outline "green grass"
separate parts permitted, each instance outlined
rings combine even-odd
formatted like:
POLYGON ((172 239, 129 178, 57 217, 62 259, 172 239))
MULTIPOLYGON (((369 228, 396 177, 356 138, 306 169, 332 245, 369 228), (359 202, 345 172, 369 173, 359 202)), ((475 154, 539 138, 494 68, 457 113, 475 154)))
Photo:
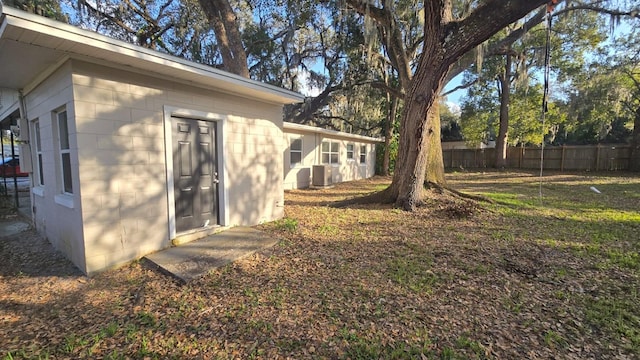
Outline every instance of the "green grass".
POLYGON ((596 299, 584 298, 586 313, 586 318, 594 328, 596 332, 612 338, 617 342, 621 343, 626 348, 631 350, 636 353, 640 352, 640 314, 638 310, 638 304, 640 304, 640 298, 638 295, 638 289, 631 289, 626 294, 620 294, 615 298, 600 298, 596 299))
POLYGON ((299 225, 297 220, 296 219, 288 218, 284 218, 277 221, 273 222, 273 227, 278 230, 293 233, 297 230, 299 225))
POLYGON ((431 359, 436 356, 431 349, 431 341, 427 338, 421 339, 416 342, 409 343, 401 342, 384 343, 380 338, 371 338, 358 333, 355 330, 341 329, 338 336, 340 340, 346 342, 345 354, 341 358, 346 359, 359 360, 382 359, 410 359, 423 358, 431 359))
MULTIPOLYGON (((636 278, 640 275, 640 202, 640 180, 601 177, 587 180, 576 176, 574 181, 565 181, 554 183, 553 179, 544 179, 542 201, 536 198, 536 186, 523 186, 518 179, 505 179, 489 193, 485 188, 479 193, 496 202, 490 208, 500 214, 503 218, 500 228, 488 231, 495 241, 532 241, 543 246, 561 251, 568 250, 586 263, 591 263, 598 278, 590 281, 602 281, 610 271, 617 276, 636 278), (596 183, 602 194, 596 194, 588 190, 591 183, 596 183)), ((620 344, 633 354, 640 355, 640 300, 635 289, 620 293, 619 288, 625 286, 624 279, 607 279, 605 285, 583 284, 599 290, 600 295, 592 297, 583 294, 583 286, 577 294, 573 288, 562 288, 554 291, 553 298, 566 304, 581 303, 587 324, 580 331, 594 331, 600 342, 614 346, 620 344)), ((548 328, 543 335, 545 345, 557 351, 568 345, 569 341, 565 334, 548 328)), ((565 284, 576 282, 580 275, 568 267, 559 266, 548 277, 565 284)), ((523 310, 521 297, 512 294, 503 298, 502 304, 509 311, 519 315, 523 310)))
POLYGON ((392 281, 398 285, 418 293, 430 293, 438 280, 438 276, 432 271, 431 267, 432 261, 429 257, 412 254, 406 254, 387 261, 387 274, 392 281))
POLYGON ((155 315, 144 311, 137 313, 138 322, 143 326, 153 327, 157 325, 157 320, 155 315))
POLYGON ((461 349, 468 349, 479 359, 484 359, 486 352, 485 348, 480 342, 472 340, 466 335, 463 335, 456 340, 456 346, 461 349))
POLYGON ((567 345, 567 341, 557 332, 552 330, 549 330, 544 333, 544 340, 545 344, 549 347, 554 348, 559 347, 557 346, 563 347, 567 345))

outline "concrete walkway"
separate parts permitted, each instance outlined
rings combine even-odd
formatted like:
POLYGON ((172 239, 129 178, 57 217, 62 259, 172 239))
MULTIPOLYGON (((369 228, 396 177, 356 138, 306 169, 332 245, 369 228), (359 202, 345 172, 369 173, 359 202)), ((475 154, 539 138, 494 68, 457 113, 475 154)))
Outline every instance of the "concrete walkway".
POLYGON ((25 220, 17 216, 9 219, 4 219, 0 220, 0 238, 2 238, 18 234, 28 230, 31 228, 31 225, 25 220))
POLYGON ((275 245, 277 240, 269 237, 264 233, 254 229, 245 227, 235 227, 192 242, 167 249, 146 256, 144 257, 162 270, 174 276, 185 283, 198 278, 216 268, 221 267, 241 258, 248 256, 262 249, 275 245))

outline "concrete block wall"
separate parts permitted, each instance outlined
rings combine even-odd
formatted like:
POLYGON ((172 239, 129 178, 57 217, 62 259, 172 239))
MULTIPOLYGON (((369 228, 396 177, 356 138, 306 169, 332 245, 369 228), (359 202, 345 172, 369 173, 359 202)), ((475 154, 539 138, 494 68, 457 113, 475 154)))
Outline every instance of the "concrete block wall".
MULTIPOLYGON (((32 189, 33 221, 37 231, 49 240, 55 248, 63 253, 81 270, 86 271, 85 248, 83 239, 82 210, 80 199, 79 176, 77 168, 78 162, 77 150, 78 146, 75 135, 76 129, 73 120, 75 113, 73 101, 73 93, 71 64, 67 63, 56 70, 36 88, 25 96, 25 100, 30 133, 33 131, 33 123, 36 119, 39 123, 41 140, 44 186, 37 186, 32 189), (62 194, 62 179, 57 128, 54 111, 64 108, 67 112, 72 168, 72 180, 74 187, 74 196, 62 194)), ((36 152, 33 132, 30 138, 33 155, 36 159, 36 152)), ((38 163, 34 161, 34 169, 38 163)))
POLYGON ((254 104, 255 110, 262 115, 236 112, 238 115, 229 116, 228 121, 225 125, 225 146, 227 150, 225 164, 229 211, 228 225, 250 225, 270 221, 281 218, 284 213, 284 195, 283 182, 281 112, 277 107, 267 106, 263 104, 254 104))
POLYGON ((217 114, 223 143, 223 163, 218 165, 225 170, 226 225, 251 225, 280 218, 283 214, 281 105, 268 104, 245 98, 194 87, 166 79, 125 71, 73 60, 73 88, 79 164, 79 180, 82 185, 82 219, 86 252, 86 272, 91 273, 124 263, 170 245, 167 185, 166 169, 164 128, 166 120, 163 112, 166 107, 217 114))
POLYGON ((82 218, 86 248, 87 273, 89 274, 133 260, 153 251, 169 246, 167 218, 166 175, 164 160, 164 137, 162 109, 152 109, 154 96, 163 95, 159 82, 96 65, 73 60, 73 85, 79 159, 79 178, 81 186, 82 218), (132 85, 135 81, 148 83, 146 87, 132 85))

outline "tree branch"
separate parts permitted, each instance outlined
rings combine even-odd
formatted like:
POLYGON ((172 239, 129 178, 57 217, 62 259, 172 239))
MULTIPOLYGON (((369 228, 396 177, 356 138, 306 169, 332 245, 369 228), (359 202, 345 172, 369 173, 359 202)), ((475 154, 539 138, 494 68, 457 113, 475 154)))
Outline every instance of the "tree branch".
POLYGON ((534 9, 542 5, 546 4, 549 0, 513 0, 509 1, 501 0, 489 0, 479 7, 463 20, 450 22, 446 25, 445 34, 444 45, 447 50, 445 55, 452 62, 456 61, 466 53, 488 39, 499 30, 504 28, 511 23, 524 17, 534 9), (491 22, 486 20, 491 18, 491 22))
POLYGON ((477 77, 476 79, 470 82, 468 82, 464 84, 462 84, 446 92, 444 92, 443 91, 442 96, 446 96, 451 94, 459 90, 467 89, 468 88, 477 83, 479 80, 477 77))
POLYGON ((636 18, 640 19, 640 9, 635 9, 628 11, 616 10, 608 9, 601 7, 590 5, 573 5, 560 10, 552 14, 552 18, 571 11, 582 10, 592 11, 609 15, 614 16, 621 16, 619 17, 627 16, 632 18, 636 18))
MULTIPOLYGON (((506 37, 490 46, 486 53, 487 56, 498 55, 502 49, 507 48, 533 28, 543 22, 546 14, 546 9, 542 6, 533 16, 528 19, 521 27, 509 33, 506 37)), ((594 11, 614 16, 627 16, 635 18, 640 18, 640 10, 637 9, 628 11, 613 10, 595 6, 585 5, 573 5, 556 11, 551 14, 552 17, 557 17, 562 15, 571 11, 584 10, 594 11)), ((474 54, 467 53, 453 66, 447 77, 446 81, 448 82, 471 66, 475 60, 474 54)))
POLYGON ((81 0, 80 5, 84 7, 87 11, 93 14, 94 16, 101 17, 116 25, 120 26, 124 31, 130 34, 134 34, 137 32, 121 20, 101 10, 99 10, 91 5, 85 0, 81 0))

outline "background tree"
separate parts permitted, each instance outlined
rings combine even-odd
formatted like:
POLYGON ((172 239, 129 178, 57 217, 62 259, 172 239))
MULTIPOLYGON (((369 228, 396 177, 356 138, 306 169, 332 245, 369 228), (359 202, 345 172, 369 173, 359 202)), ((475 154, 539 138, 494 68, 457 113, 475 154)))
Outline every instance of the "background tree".
POLYGON ((52 0, 6 0, 1 2, 5 5, 49 18, 64 22, 68 22, 67 16, 62 10, 58 1, 52 0))
POLYGON ((441 131, 441 135, 442 141, 462 141, 463 139, 461 127, 460 122, 460 110, 458 106, 454 104, 449 104, 446 100, 446 98, 441 98, 440 105, 441 131))
MULTIPOLYGON (((464 120, 467 132, 481 130, 471 116, 478 116, 477 111, 496 111, 499 115, 498 126, 494 122, 494 116, 488 116, 487 129, 488 136, 481 137, 476 134, 467 134, 469 138, 474 140, 491 138, 496 140, 496 151, 495 166, 502 169, 506 164, 507 144, 532 143, 533 137, 543 139, 539 132, 530 132, 534 128, 541 128, 536 123, 529 120, 537 113, 530 110, 537 109, 538 121, 541 116, 541 108, 530 101, 540 94, 539 89, 527 90, 531 83, 540 88, 543 70, 546 45, 546 26, 537 25, 514 40, 505 45, 503 39, 513 38, 512 34, 522 28, 518 23, 497 34, 492 38, 487 46, 494 49, 491 55, 484 59, 481 71, 476 74, 476 67, 469 67, 465 81, 473 87, 484 86, 495 86, 496 94, 469 91, 467 96, 498 96, 499 109, 489 107, 483 108, 473 107, 474 102, 468 102, 464 120), (508 134, 514 127, 513 121, 517 122, 518 136, 511 142, 508 134), (523 119, 515 114, 530 114, 523 119), (491 44, 503 44, 500 48, 491 44), (517 95, 517 101, 510 100, 517 95)), ((564 81, 584 66, 585 60, 593 50, 606 39, 604 28, 605 22, 592 10, 574 8, 570 11, 564 11, 554 17, 550 49, 555 77, 564 81)), ((544 129, 550 133, 546 140, 555 141, 560 124, 565 120, 555 112, 547 114, 547 123, 554 125, 544 129)), ((551 107, 555 106, 552 98, 551 107)), ((530 23, 527 19, 522 23, 530 23)))
POLYGON ((175 27, 180 13, 180 5, 176 5, 172 0, 157 1, 153 0, 127 0, 119 1, 104 0, 93 3, 85 0, 80 0, 75 4, 78 16, 76 17, 75 24, 105 34, 109 36, 155 50, 161 49, 167 52, 171 52, 164 42, 164 37, 167 32, 175 27))
POLYGON ((617 142, 628 140, 631 146, 630 161, 630 169, 636 171, 640 170, 640 45, 637 40, 640 33, 636 24, 631 24, 630 31, 622 37, 617 38, 609 44, 604 52, 608 56, 597 59, 589 74, 592 80, 580 83, 576 88, 584 94, 592 103, 587 105, 583 100, 579 103, 583 106, 575 111, 581 113, 577 110, 586 111, 593 123, 601 124, 599 137, 609 138, 617 142))
POLYGON ((402 12, 398 12, 397 2, 385 1, 371 3, 354 0, 347 0, 348 5, 359 13, 375 22, 392 41, 382 41, 385 53, 396 70, 401 84, 409 84, 401 87, 404 91, 404 109, 400 124, 399 152, 397 164, 392 183, 389 188, 370 199, 394 202, 408 210, 412 210, 422 202, 424 181, 438 185, 444 185, 444 176, 440 138, 439 107, 434 105, 447 79, 452 66, 468 52, 513 22, 524 17, 531 11, 544 4, 544 1, 465 1, 461 11, 452 1, 438 1, 422 2, 423 8, 414 3, 415 13, 424 14, 422 36, 417 44, 421 52, 417 60, 409 61, 412 48, 405 47, 398 19, 402 12))
POLYGON ((498 113, 499 109, 499 98, 497 95, 497 89, 493 86, 486 86, 484 82, 477 82, 469 88, 461 106, 461 115, 460 120, 461 130, 465 141, 469 147, 476 148, 481 142, 486 144, 490 141, 495 139, 496 131, 496 125, 499 121, 498 113))

